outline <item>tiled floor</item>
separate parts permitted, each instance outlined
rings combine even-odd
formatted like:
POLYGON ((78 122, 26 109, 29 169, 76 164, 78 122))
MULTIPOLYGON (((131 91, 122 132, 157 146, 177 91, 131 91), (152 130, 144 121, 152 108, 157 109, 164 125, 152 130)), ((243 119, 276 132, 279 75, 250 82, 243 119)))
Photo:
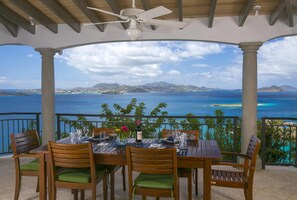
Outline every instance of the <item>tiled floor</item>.
MULTIPOLYGON (((254 200, 297 200, 297 168, 291 167, 287 167, 267 166, 267 170, 260 170, 255 172, 254 189, 254 200)), ((8 155, 0 158, 0 179, 1 183, 0 192, 0 200, 12 200, 14 196, 14 164, 12 158, 8 155)), ((212 200, 244 200, 243 190, 235 189, 212 187, 212 200)), ((28 177, 24 177, 19 200, 38 200, 38 193, 35 193, 36 183, 36 178, 28 177)), ((117 200, 124 200, 128 199, 128 192, 122 190, 121 177, 120 170, 116 175, 116 193, 115 195, 117 200)), ((187 185, 186 179, 182 178, 180 181, 180 200, 187 200, 187 185)), ((71 200, 73 198, 69 190, 59 189, 57 199, 66 200, 71 200)), ((202 171, 199 171, 200 175, 199 186, 199 197, 193 195, 193 199, 202 199, 202 171)), ((98 194, 97 199, 102 199, 102 183, 97 186, 98 190, 98 194)), ((90 192, 86 191, 86 199, 90 199, 90 192)), ((138 200, 142 198, 134 198, 138 200)))

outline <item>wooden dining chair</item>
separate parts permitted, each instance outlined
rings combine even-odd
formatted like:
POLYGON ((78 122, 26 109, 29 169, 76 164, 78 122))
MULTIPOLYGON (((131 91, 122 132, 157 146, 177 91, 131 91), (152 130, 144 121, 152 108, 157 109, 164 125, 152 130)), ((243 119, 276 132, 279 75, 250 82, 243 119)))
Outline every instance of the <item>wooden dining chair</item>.
POLYGON ((40 143, 38 134, 36 130, 30 130, 25 132, 16 134, 10 134, 11 144, 12 144, 13 156, 12 156, 14 160, 15 164, 15 189, 14 200, 18 200, 20 192, 20 188, 22 183, 22 176, 36 176, 37 178, 37 185, 36 192, 39 192, 39 184, 38 186, 39 178, 39 168, 38 155, 36 154, 30 154, 30 150, 34 149, 40 146, 40 143), (34 159, 27 163, 23 164, 21 164, 21 159, 25 159, 23 158, 30 158, 34 159))
MULTIPOLYGON (((192 200, 192 180, 195 184, 195 194, 198 195, 198 170, 196 167, 195 169, 189 168, 179 168, 178 171, 179 177, 183 177, 188 178, 188 200, 192 200), (194 176, 194 179, 192 179, 192 176, 194 176), (193 172, 194 170, 194 174, 193 172)), ((188 140, 189 139, 198 141, 198 130, 177 130, 163 129, 162 132, 162 138, 167 138, 171 136, 174 131, 177 131, 188 134, 187 135, 188 140)))
MULTIPOLYGON (((115 172, 119 170, 120 169, 122 169, 122 186, 124 191, 126 191, 126 172, 125 165, 121 165, 123 166, 109 166, 108 169, 109 169, 108 171, 110 175, 111 199, 112 200, 114 200, 114 188, 115 182, 114 184, 115 176, 115 172)), ((113 136, 111 135, 115 134, 115 129, 103 127, 99 127, 101 128, 93 128, 92 132, 92 136, 99 136, 100 132, 106 132, 106 136, 113 136)))
POLYGON ((81 192, 81 199, 84 199, 84 190, 89 188, 92 192, 92 200, 96 200, 96 185, 101 181, 103 181, 103 194, 104 200, 108 199, 107 198, 107 177, 106 168, 101 165, 100 167, 96 167, 93 153, 92 144, 64 144, 52 142, 48 142, 48 147, 49 153, 50 171, 51 195, 52 199, 56 199, 56 187, 70 188, 74 193, 74 198, 77 199, 77 191, 80 190, 81 192))
POLYGON ((243 164, 224 162, 213 162, 211 166, 226 166, 233 167, 233 170, 224 168, 225 169, 212 169, 212 178, 211 182, 213 186, 229 187, 234 188, 240 188, 244 189, 245 200, 253 200, 253 184, 254 174, 256 163, 257 158, 260 146, 260 140, 254 135, 252 135, 249 142, 248 148, 246 154, 227 152, 222 152, 222 155, 234 156, 238 156, 244 158, 244 162, 243 164))
POLYGON ((157 200, 160 197, 170 197, 173 199, 178 200, 179 196, 179 190, 177 168, 177 157, 175 148, 159 149, 142 148, 140 147, 126 146, 126 152, 128 168, 129 199, 131 200, 134 199, 134 195, 141 195, 144 200, 146 199, 146 196, 154 196, 157 200), (138 175, 136 176, 135 171, 138 175), (137 177, 134 178, 133 175, 137 177))

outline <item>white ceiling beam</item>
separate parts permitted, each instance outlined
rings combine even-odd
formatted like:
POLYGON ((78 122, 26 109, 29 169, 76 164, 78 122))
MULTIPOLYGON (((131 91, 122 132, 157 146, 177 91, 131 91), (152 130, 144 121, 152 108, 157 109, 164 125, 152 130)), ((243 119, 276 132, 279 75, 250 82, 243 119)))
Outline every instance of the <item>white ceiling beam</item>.
POLYGON ((27 31, 33 34, 35 34, 35 26, 31 26, 31 25, 30 21, 24 18, 14 11, 0 2, 0 15, 5 18, 9 21, 21 27, 27 31))
POLYGON ((80 24, 63 6, 56 0, 39 0, 53 12, 58 16, 66 23, 75 31, 78 33, 80 33, 81 27, 80 28, 80 24))
MULTIPOLYGON (((88 17, 91 22, 94 23, 102 22, 102 21, 95 12, 96 11, 91 10, 87 8, 87 7, 91 6, 85 1, 77 0, 72 0, 76 5, 83 13, 84 15, 88 17)), ((96 26, 98 30, 100 30, 102 33, 104 30, 104 25, 100 24, 94 24, 94 26, 96 26)))
POLYGON ((217 2, 217 0, 211 0, 210 4, 209 19, 208 27, 211 28, 212 28, 215 14, 217 2))
POLYGON ((18 32, 17 29, 17 25, 8 20, 0 15, 0 21, 4 26, 11 34, 13 37, 17 37, 18 32))
POLYGON ((281 0, 283 1, 280 1, 276 8, 274 10, 271 14, 270 16, 269 23, 270 25, 274 25, 280 16, 281 14, 284 10, 286 6, 285 1, 281 0))
POLYGON ((254 3, 254 0, 247 0, 239 15, 239 26, 243 26, 243 25, 245 22, 250 12, 253 7, 254 3))
POLYGON ((288 23, 289 27, 293 27, 294 25, 294 21, 293 17, 294 19, 293 13, 293 9, 292 5, 291 0, 285 0, 286 9, 288 18, 288 23))

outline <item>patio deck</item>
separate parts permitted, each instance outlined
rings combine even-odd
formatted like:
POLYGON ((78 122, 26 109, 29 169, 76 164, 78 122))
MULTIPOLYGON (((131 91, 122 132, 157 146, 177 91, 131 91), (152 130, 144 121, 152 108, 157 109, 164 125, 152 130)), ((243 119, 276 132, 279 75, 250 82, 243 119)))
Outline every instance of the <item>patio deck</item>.
MULTIPOLYGON (((297 197, 297 192, 296 188, 297 182, 297 168, 291 167, 267 166, 265 170, 260 170, 255 172, 254 189, 254 200, 295 200, 297 197)), ((12 200, 14 196, 14 164, 11 156, 2 156, 0 159, 0 179, 1 183, 0 192, 0 200, 12 200)), ((212 200, 244 200, 243 190, 239 189, 233 189, 216 187, 212 187, 212 200)), ((19 200, 38 200, 38 193, 35 193, 36 183, 36 178, 28 177, 24 177, 19 200)), ((115 193, 115 199, 120 200, 124 200, 128 199, 128 192, 122 190, 122 184, 116 184, 115 193)), ((186 179, 180 179, 180 200, 187 200, 187 188, 186 179)), ((70 193, 69 190, 59 189, 57 199, 69 200, 74 199, 70 193)), ((193 195, 193 199, 198 199, 202 199, 202 178, 199 179, 199 197, 197 198, 193 195)), ((102 186, 100 183, 98 187, 98 194, 97 199, 102 199, 102 186)), ((120 172, 117 172, 116 177, 116 183, 121 183, 121 177, 120 172)), ((86 191, 86 199, 90 199, 90 192, 86 191)), ((202 171, 200 170, 200 178, 202 175, 202 171)), ((142 199, 138 197, 134 199, 142 199)), ((147 198, 151 200, 155 198, 147 198)))

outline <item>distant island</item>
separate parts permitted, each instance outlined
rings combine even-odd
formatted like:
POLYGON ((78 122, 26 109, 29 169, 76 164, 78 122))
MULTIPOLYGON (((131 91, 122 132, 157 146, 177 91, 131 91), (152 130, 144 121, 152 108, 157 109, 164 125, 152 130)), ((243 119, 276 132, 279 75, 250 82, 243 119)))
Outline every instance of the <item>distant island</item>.
MULTIPOLYGON (((117 83, 101 83, 97 84, 92 87, 78 87, 70 89, 56 89, 56 94, 113 94, 136 93, 146 93, 169 92, 198 92, 214 90, 214 88, 201 87, 190 85, 178 85, 165 82, 156 82, 152 83, 148 83, 143 85, 134 85, 136 86, 128 85, 121 85, 117 83)), ((32 93, 41 93, 41 89, 30 89, 32 90, 28 90, 25 92, 32 93)))
POLYGON ((0 90, 0 96, 25 96, 29 95, 27 92, 13 91, 0 90))
POLYGON ((278 92, 293 91, 297 91, 297 88, 290 86, 286 85, 278 86, 272 85, 274 86, 267 87, 263 87, 258 89, 258 92, 278 92))
MULTIPOLYGON (((178 85, 165 82, 155 82, 153 83, 149 83, 142 85, 123 85, 116 83, 100 83, 95 85, 91 87, 79 87, 67 89, 56 89, 56 94, 114 94, 135 93, 148 93, 171 92, 204 92, 216 90, 224 90, 222 89, 214 88, 200 87, 192 85, 184 85, 180 84, 178 85)), ((35 94, 41 94, 41 89, 30 89, 28 90, 0 90, 0 96, 21 96, 35 94)), ((276 86, 275 85, 268 87, 263 87, 258 89, 258 92, 281 92, 296 91, 297 93, 297 88, 288 85, 276 86)), ((236 91, 241 91, 241 89, 237 89, 236 91)))

